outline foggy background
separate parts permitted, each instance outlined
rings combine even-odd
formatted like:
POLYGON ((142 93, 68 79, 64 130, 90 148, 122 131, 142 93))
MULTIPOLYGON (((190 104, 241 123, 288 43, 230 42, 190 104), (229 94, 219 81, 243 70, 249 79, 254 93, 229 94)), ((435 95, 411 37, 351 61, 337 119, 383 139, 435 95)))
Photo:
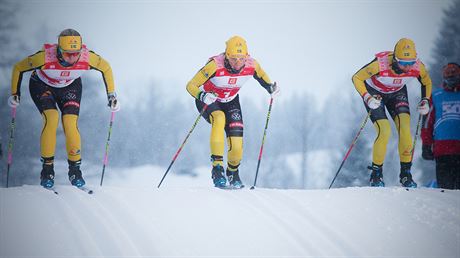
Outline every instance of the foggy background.
MULTIPOLYGON (((110 168, 129 168, 149 164, 166 168, 198 115, 192 98, 185 89, 185 85, 210 57, 224 51, 226 39, 238 34, 246 39, 251 56, 257 59, 273 81, 277 81, 281 88, 281 96, 274 100, 258 181, 258 186, 308 189, 328 187, 366 113, 361 99, 350 79, 356 71, 373 59, 375 53, 392 49, 401 36, 415 40, 419 58, 427 65, 435 87, 440 84, 440 69, 448 61, 460 61, 460 1, 418 1, 412 0, 390 1, 112 1, 25 1, 18 3, 2 0, 0 6, 0 133, 3 155, 0 161, 1 184, 5 186, 6 158, 11 116, 7 100, 10 93, 11 69, 15 63, 41 49, 43 43, 54 43, 62 29, 73 28, 80 32, 86 45, 107 60, 112 67, 122 110, 115 115, 106 177, 117 177, 110 168)), ((101 74, 91 70, 83 76, 83 93, 79 124, 82 141, 82 170, 86 180, 97 182, 100 177, 110 115, 101 74)), ((38 184, 41 167, 39 141, 42 126, 41 117, 30 97, 28 86, 30 72, 23 76, 21 104, 17 111, 12 168, 10 172, 10 185, 38 184)), ((253 80, 244 85, 239 94, 245 123, 243 160, 240 169, 243 182, 249 185, 253 182, 270 96, 253 80)), ((372 146, 375 134, 372 124, 368 122, 334 186, 368 185, 372 146)), ((198 124, 170 172, 194 176, 195 167, 208 166, 210 174, 209 149, 210 125, 203 120, 198 124)), ((384 166, 386 185, 399 185, 399 157, 397 151, 397 134, 391 122, 393 131, 384 166)), ((415 151, 413 173, 417 183, 424 184, 434 178, 434 163, 420 159, 421 143, 419 138, 415 151)), ((59 125, 55 159, 57 178, 67 178, 65 138, 59 125)), ((418 115, 415 108, 420 98, 419 83, 408 84, 413 136, 418 115)))

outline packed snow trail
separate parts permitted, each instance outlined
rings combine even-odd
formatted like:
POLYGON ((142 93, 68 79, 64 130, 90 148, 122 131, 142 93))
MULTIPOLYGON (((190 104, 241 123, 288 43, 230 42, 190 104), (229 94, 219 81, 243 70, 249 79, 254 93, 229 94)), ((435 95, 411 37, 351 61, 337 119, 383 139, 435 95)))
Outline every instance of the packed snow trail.
POLYGON ((59 196, 38 186, 26 186, 0 189, 0 257, 62 257, 67 256, 90 257, 138 257, 145 256, 168 257, 174 256, 195 257, 331 257, 460 257, 460 191, 448 191, 442 192, 437 189, 415 189, 407 192, 404 188, 347 188, 327 190, 278 190, 257 188, 226 191, 210 187, 172 188, 157 189, 153 186, 149 188, 94 187, 94 195, 89 195, 71 186, 56 185, 59 196))

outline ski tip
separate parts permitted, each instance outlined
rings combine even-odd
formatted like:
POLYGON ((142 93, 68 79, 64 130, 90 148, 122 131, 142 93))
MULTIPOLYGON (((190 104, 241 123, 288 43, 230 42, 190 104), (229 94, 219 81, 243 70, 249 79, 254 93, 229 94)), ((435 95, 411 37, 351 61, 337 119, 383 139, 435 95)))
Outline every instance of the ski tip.
POLYGON ((93 190, 89 190, 88 193, 89 194, 93 194, 93 190))
POLYGON ((409 188, 405 188, 406 191, 409 191, 409 188))
POLYGON ((250 190, 254 190, 255 188, 255 186, 252 186, 251 185, 250 190))

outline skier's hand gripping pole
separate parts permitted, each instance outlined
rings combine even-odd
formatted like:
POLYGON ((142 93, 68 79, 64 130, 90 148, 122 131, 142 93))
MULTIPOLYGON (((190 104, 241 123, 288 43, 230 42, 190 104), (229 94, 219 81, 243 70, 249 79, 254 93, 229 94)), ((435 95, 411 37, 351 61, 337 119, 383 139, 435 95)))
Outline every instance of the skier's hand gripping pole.
POLYGON ((198 116, 195 121, 192 127, 188 133, 186 137, 181 145, 175 154, 163 177, 162 178, 157 187, 160 188, 160 187, 162 183, 169 171, 175 161, 185 144, 191 134, 198 123, 201 117, 206 110, 208 106, 206 103, 198 116))
POLYGON ((266 136, 267 129, 271 111, 273 102, 273 95, 270 100, 269 108, 268 110, 265 127, 262 140, 261 146, 259 154, 257 168, 253 186, 249 189, 253 190, 255 188, 257 180, 259 169, 262 157, 263 149, 266 136))

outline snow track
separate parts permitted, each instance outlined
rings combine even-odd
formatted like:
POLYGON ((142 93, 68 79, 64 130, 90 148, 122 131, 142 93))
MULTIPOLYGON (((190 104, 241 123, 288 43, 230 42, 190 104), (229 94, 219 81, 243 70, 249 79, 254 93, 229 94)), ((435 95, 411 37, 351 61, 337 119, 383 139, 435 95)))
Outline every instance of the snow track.
POLYGON ((460 257, 460 191, 441 191, 434 189, 416 189, 407 191, 403 188, 350 188, 327 190, 279 190, 267 189, 224 191, 210 187, 196 188, 143 188, 96 187, 94 195, 89 195, 73 187, 57 185, 58 196, 38 186, 28 186, 0 189, 0 257, 140 257, 145 256, 168 257, 203 257, 368 257, 460 257))

